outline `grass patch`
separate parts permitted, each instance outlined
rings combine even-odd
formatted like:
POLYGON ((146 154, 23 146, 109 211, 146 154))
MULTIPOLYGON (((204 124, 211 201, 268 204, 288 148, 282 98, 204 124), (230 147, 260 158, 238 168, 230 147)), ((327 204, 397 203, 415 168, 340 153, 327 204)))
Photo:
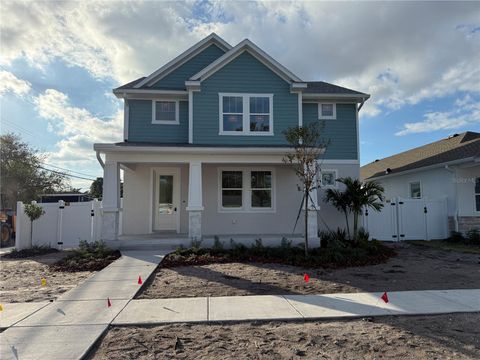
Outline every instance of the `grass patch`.
POLYGON ((108 248, 102 241, 97 241, 90 243, 86 241, 81 241, 78 249, 74 250, 72 254, 49 266, 55 271, 71 272, 88 271, 99 271, 121 256, 120 251, 108 248))
POLYGON ((424 240, 408 240, 407 243, 418 246, 428 247, 441 250, 452 251, 456 251, 460 252, 469 253, 480 254, 480 245, 463 243, 457 243, 449 241, 443 240, 432 240, 428 241, 424 240))
POLYGON ((263 246, 261 239, 257 239, 251 247, 236 243, 232 240, 229 249, 223 248, 223 244, 216 241, 212 248, 201 248, 197 245, 189 248, 180 248, 165 257, 162 263, 163 267, 187 266, 192 265, 203 265, 215 263, 242 262, 273 263, 315 268, 335 268, 372 265, 385 262, 395 254, 394 250, 375 240, 361 242, 355 246, 349 241, 333 243, 324 248, 315 248, 310 250, 309 256, 305 258, 303 246, 292 246, 285 238, 280 246, 276 247, 263 246))
POLYGON ((10 252, 4 255, 5 258, 11 258, 16 259, 27 258, 53 253, 59 252, 59 250, 46 245, 35 245, 31 247, 33 248, 18 250, 14 249, 10 252))

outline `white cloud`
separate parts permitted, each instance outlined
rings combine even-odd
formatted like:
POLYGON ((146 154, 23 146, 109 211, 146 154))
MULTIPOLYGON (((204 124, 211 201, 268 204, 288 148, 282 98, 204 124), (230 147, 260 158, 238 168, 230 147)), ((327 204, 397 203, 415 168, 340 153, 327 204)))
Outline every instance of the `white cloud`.
POLYGON ((455 100, 455 109, 450 111, 440 112, 429 112, 424 115, 425 120, 411 123, 405 123, 402 130, 399 131, 394 135, 401 136, 414 133, 422 133, 443 130, 450 130, 462 128, 475 125, 480 125, 480 103, 474 100, 471 96, 468 95, 463 98, 455 100))
POLYGON ((31 89, 31 84, 27 81, 18 78, 10 72, 2 70, 0 73, 0 97, 8 92, 12 92, 16 95, 21 97, 28 94, 31 89))

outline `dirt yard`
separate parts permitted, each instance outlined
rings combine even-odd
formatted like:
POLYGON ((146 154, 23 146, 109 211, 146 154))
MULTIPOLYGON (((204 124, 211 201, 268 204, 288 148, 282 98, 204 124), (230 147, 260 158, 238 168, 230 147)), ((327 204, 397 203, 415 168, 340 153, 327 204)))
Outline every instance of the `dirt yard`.
POLYGON ((47 266, 70 254, 65 251, 21 259, 0 258, 0 303, 42 301, 55 299, 63 293, 71 289, 92 275, 92 272, 79 272, 73 273, 53 271, 47 266), (46 279, 46 285, 42 286, 41 281, 42 277, 46 279))
POLYGON ((273 264, 241 263, 217 264, 167 268, 159 267, 154 275, 138 298, 162 298, 208 296, 258 295, 263 294, 312 294, 346 292, 381 291, 480 288, 480 255, 439 250, 406 244, 397 248, 398 255, 386 263, 372 266, 356 267, 341 269, 307 269, 291 266, 273 264), (311 276, 308 284, 303 281, 304 272, 311 276))
POLYGON ((149 359, 290 359, 298 358, 315 359, 480 359, 480 313, 413 317, 390 317, 360 320, 295 323, 290 322, 246 323, 227 325, 194 325, 180 324, 150 327, 126 327, 112 328, 101 342, 94 350, 90 358, 94 360, 149 359))

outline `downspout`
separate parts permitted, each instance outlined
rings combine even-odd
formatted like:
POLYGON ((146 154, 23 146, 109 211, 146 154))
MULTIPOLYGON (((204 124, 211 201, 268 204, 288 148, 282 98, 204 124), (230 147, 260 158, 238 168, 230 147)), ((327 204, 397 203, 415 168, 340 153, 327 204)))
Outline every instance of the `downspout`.
POLYGON ((455 232, 457 232, 459 231, 458 212, 458 196, 457 189, 456 176, 456 172, 455 168, 452 168, 448 166, 450 165, 445 165, 445 169, 453 174, 455 178, 454 185, 455 208, 454 215, 454 222, 455 232))
POLYGON ((102 168, 103 169, 105 168, 105 164, 100 155, 100 152, 98 151, 96 151, 96 157, 98 161, 102 168))

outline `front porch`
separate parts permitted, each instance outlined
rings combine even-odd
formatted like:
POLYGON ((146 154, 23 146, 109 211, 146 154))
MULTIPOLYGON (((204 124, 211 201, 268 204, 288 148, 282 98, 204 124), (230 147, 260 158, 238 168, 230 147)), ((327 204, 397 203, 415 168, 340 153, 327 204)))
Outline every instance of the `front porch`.
MULTIPOLYGON (((303 237, 303 215, 297 220, 301 199, 301 192, 297 189, 298 181, 292 169, 281 161, 287 148, 205 148, 133 147, 113 145, 105 152, 102 238, 108 242, 119 241, 118 246, 128 246, 133 242, 146 246, 169 245, 190 245, 192 240, 202 240, 204 245, 212 244, 216 235, 226 244, 232 238, 237 242, 252 242, 257 238, 262 238, 263 243, 279 244, 283 236, 296 242, 303 237), (123 206, 120 206, 120 170, 123 170, 124 181, 123 196, 123 206), (119 229, 119 216, 122 212, 122 229, 119 229)), ((317 240, 317 213, 312 209, 309 213, 309 239, 317 240)))

